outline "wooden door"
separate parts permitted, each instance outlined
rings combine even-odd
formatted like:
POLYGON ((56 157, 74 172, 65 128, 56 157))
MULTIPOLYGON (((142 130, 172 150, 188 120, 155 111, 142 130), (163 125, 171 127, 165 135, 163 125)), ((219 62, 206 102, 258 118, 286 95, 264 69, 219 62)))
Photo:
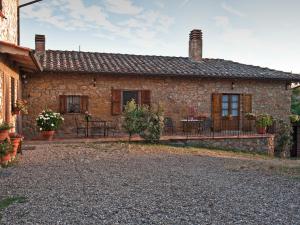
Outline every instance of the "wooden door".
POLYGON ((221 111, 221 129, 224 130, 239 130, 240 126, 240 122, 239 124, 240 118, 240 95, 238 94, 222 94, 221 111))

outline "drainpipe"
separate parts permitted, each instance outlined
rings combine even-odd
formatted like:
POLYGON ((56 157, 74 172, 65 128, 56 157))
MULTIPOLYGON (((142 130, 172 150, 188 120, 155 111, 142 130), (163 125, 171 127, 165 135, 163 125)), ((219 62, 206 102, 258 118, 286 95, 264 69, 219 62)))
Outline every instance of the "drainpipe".
POLYGON ((36 3, 41 1, 43 0, 34 0, 36 1, 32 1, 18 6, 17 11, 17 29, 18 41, 18 45, 20 45, 20 9, 22 8, 36 3))

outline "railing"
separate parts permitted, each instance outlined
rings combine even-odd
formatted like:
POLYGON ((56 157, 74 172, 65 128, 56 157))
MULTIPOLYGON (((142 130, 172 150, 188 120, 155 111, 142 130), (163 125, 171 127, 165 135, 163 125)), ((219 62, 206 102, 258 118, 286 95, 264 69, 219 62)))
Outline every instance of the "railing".
MULTIPOLYGON (((236 118, 228 119, 222 118, 218 121, 214 121, 208 118, 206 119, 199 119, 201 120, 193 119, 189 119, 181 120, 181 126, 173 129, 177 131, 171 133, 174 135, 182 135, 188 138, 197 137, 213 137, 211 138, 218 137, 235 137, 256 136, 260 136, 267 133, 274 133, 275 128, 275 124, 271 127, 267 128, 266 133, 259 133, 254 120, 249 120, 245 118, 236 118)), ((166 129, 164 134, 166 135, 170 134, 166 129)))

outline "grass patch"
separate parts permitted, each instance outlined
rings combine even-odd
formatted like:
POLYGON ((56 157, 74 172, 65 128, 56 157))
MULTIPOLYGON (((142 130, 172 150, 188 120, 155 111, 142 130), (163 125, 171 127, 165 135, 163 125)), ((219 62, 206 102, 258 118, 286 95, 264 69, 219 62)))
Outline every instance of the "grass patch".
POLYGON ((10 197, 6 198, 0 201, 0 210, 2 210, 6 208, 10 205, 14 203, 22 203, 26 202, 26 198, 24 197, 10 197))
MULTIPOLYGON (((2 200, 0 200, 0 211, 4 210, 5 209, 11 205, 11 204, 18 203, 24 203, 26 202, 26 198, 21 196, 17 196, 13 197, 9 197, 2 200)), ((2 215, 0 213, 0 220, 2 219, 2 215)))

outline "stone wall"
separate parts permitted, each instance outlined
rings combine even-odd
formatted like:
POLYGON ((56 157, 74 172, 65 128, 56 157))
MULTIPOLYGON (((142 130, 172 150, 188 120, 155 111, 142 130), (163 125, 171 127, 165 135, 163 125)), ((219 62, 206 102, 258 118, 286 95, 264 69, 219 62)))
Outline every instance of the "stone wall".
POLYGON ((227 150, 235 150, 249 152, 253 153, 266 154, 270 156, 274 156, 274 136, 272 135, 265 135, 267 136, 253 137, 244 137, 236 138, 238 137, 214 138, 204 138, 197 140, 188 140, 185 142, 187 145, 201 147, 220 149, 227 150))
POLYGON ((2 12, 6 18, 4 18, 0 17, 0 40, 2 41, 6 41, 15 44, 17 44, 17 9, 19 2, 18 0, 2 0, 2 4, 3 8, 2 12))
MULTIPOLYGON (((232 80, 226 80, 216 79, 212 80, 206 79, 187 79, 171 77, 167 78, 157 77, 108 75, 76 74, 67 74, 47 73, 43 73, 28 75, 28 82, 23 89, 23 98, 29 100, 29 115, 23 117, 23 126, 27 131, 24 133, 35 135, 35 118, 43 109, 48 108, 59 111, 59 95, 89 95, 89 112, 93 115, 106 120, 120 120, 120 116, 111 116, 111 88, 118 89, 139 90, 146 89, 151 90, 151 99, 152 105, 160 103, 165 110, 165 115, 171 117, 175 120, 177 129, 180 124, 180 119, 187 115, 187 109, 192 106, 196 108, 199 113, 205 113, 211 116, 211 96, 213 92, 226 93, 247 93, 253 95, 253 111, 257 113, 268 113, 272 115, 276 118, 288 119, 290 112, 291 90, 286 90, 286 82, 243 80, 236 80, 234 89, 232 91, 232 80), (96 84, 94 88, 93 81, 96 77, 96 84)), ((66 120, 61 130, 66 134, 76 133, 74 129, 75 124, 74 115, 68 114, 64 116, 66 120)))

